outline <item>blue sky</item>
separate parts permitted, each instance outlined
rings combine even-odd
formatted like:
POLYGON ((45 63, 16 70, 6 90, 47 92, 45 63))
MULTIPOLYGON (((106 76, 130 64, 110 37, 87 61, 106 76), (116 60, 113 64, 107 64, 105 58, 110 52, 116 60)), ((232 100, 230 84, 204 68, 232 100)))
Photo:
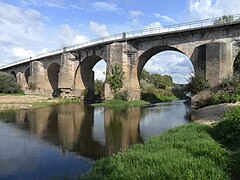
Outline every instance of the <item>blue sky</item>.
MULTIPOLYGON (((240 0, 170 0, 166 1, 156 0, 147 1, 131 0, 102 0, 98 1, 86 0, 21 0, 17 1, 11 0, 0 0, 0 66, 12 62, 40 53, 79 43, 99 37, 113 34, 156 26, 161 26, 220 16, 226 14, 234 14, 240 12, 236 7, 240 7, 240 0)), ((184 83, 192 70, 192 66, 189 60, 184 55, 170 52, 164 52, 153 57, 146 65, 146 69, 151 72, 155 72, 172 75, 175 82, 184 83)), ((103 72, 105 67, 104 63, 99 63, 95 70, 97 77, 102 78, 103 72)))

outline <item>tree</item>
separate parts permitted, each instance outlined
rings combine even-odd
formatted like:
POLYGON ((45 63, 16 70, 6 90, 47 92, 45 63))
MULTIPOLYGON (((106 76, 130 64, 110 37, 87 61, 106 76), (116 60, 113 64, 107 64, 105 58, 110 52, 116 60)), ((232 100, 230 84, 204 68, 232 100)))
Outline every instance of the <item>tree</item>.
POLYGON ((119 91, 120 91, 123 86, 124 73, 122 68, 119 64, 116 64, 112 67, 111 67, 110 71, 110 75, 106 78, 106 82, 110 85, 111 92, 112 90, 115 96, 119 91))
POLYGON ((19 84, 17 84, 15 77, 12 75, 4 72, 0 72, 0 93, 10 93, 8 94, 18 93, 22 92, 19 84))

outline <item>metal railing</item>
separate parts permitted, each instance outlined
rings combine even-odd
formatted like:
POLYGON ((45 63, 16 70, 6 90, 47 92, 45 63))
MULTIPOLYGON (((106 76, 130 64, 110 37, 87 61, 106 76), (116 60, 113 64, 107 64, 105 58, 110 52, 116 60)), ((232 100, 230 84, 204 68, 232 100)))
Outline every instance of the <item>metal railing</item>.
POLYGON ((155 35, 159 34, 160 35, 165 33, 181 31, 186 30, 190 30, 198 28, 203 28, 216 26, 220 26, 228 24, 232 24, 238 22, 240 23, 240 14, 234 14, 236 15, 225 16, 229 18, 223 19, 225 18, 220 17, 213 18, 183 23, 166 26, 149 28, 140 30, 121 33, 108 36, 102 37, 71 46, 64 47, 61 49, 59 49, 36 55, 32 57, 20 60, 16 62, 6 65, 1 66, 0 69, 2 69, 16 65, 24 63, 45 57, 63 53, 64 49, 67 52, 72 51, 83 48, 95 45, 102 43, 114 42, 126 40, 146 36, 155 35))

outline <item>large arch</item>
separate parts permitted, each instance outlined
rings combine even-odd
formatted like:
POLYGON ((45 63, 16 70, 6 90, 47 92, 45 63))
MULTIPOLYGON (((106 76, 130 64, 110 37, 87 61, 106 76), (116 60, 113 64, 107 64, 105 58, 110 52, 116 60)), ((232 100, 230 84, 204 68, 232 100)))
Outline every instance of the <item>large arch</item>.
POLYGON ((168 46, 155 46, 157 47, 153 47, 147 50, 140 55, 136 63, 137 63, 135 68, 136 68, 136 73, 138 81, 138 82, 140 81, 141 73, 143 69, 143 68, 148 61, 155 55, 162 52, 167 51, 172 51, 177 52, 183 54, 188 57, 189 60, 191 61, 194 68, 194 70, 196 69, 194 65, 192 60, 191 59, 191 57, 187 56, 185 53, 178 49, 174 47, 168 46))
POLYGON ((53 92, 52 94, 54 98, 55 97, 59 95, 58 83, 59 77, 60 64, 59 66, 59 64, 54 62, 54 63, 51 64, 47 69, 47 71, 48 79, 52 88, 53 92))

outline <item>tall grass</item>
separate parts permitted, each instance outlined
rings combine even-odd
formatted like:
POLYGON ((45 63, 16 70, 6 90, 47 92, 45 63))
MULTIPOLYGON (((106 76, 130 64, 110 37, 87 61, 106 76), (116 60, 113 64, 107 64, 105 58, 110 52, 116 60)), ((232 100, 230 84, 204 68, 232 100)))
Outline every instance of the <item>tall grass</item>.
POLYGON ((229 179, 230 175, 228 171, 230 160, 230 155, 227 150, 223 148, 213 139, 209 133, 211 128, 203 125, 192 124, 173 129, 158 137, 152 138, 144 144, 133 145, 131 148, 124 152, 120 152, 112 157, 104 158, 98 161, 90 172, 88 178, 90 179, 94 178, 107 179, 229 179))

